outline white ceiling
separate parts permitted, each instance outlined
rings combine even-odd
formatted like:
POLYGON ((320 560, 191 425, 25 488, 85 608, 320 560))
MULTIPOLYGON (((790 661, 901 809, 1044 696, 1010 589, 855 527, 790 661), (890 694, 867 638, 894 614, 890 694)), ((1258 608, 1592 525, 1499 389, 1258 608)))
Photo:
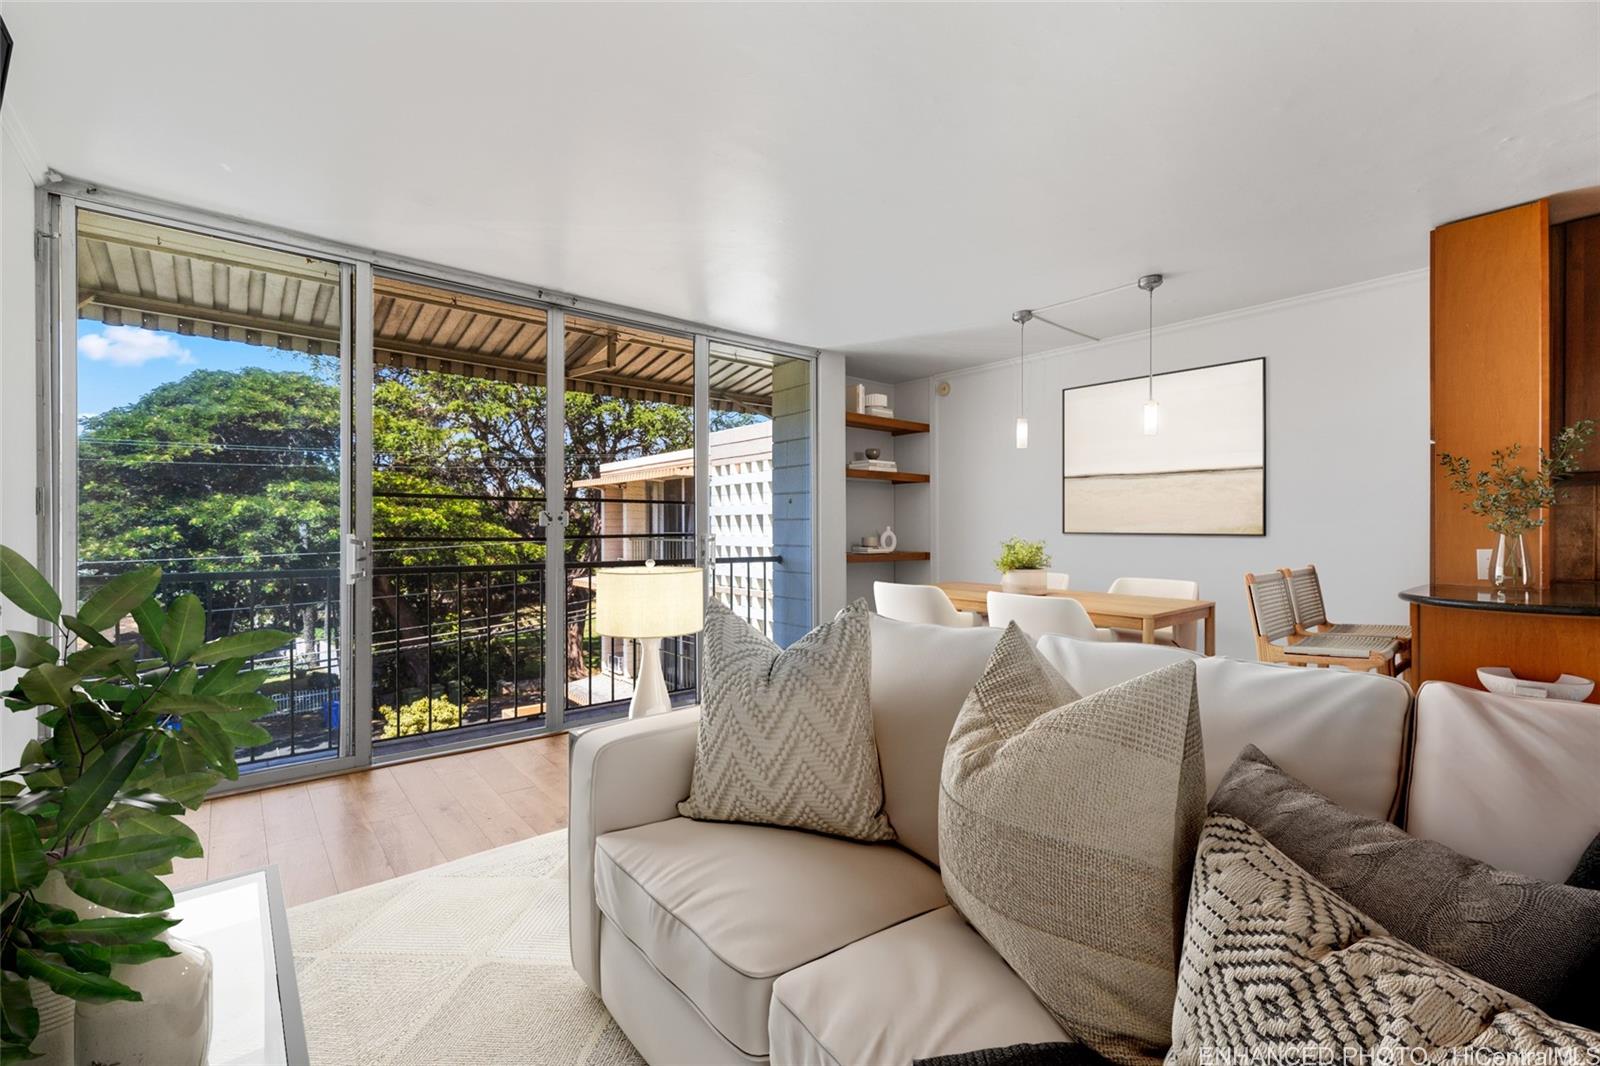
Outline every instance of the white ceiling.
MULTIPOLYGON (((856 370, 892 381, 1015 354, 1011 312, 1164 270, 1159 319, 1184 319, 1425 266, 1428 228, 1446 220, 1600 181, 1600 5, 789 5, 47 4, 6 1, 3 12, 17 43, 5 109, 43 165, 86 179, 355 243, 803 344, 849 351, 856 370)), ((1092 331, 1123 332, 1143 325, 1142 295, 1133 290, 1076 312, 1092 331)), ((1060 346, 1043 326, 1030 333, 1030 349, 1060 346)))

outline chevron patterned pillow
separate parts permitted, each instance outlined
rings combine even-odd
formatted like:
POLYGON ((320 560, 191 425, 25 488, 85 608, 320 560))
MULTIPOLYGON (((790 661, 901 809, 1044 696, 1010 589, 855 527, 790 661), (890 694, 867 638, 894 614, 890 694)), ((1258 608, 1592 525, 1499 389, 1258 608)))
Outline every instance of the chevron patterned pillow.
POLYGON ((1592 1062, 1584 1050, 1600 1047, 1600 1034, 1554 1020, 1533 1006, 1399 940, 1305 872, 1247 824, 1229 815, 1214 815, 1206 822, 1196 854, 1168 1064, 1277 1061, 1316 1062, 1592 1062))
POLYGON ((939 806, 939 840, 943 882, 954 906, 1024 980, 1067 1033, 1115 1063, 1155 1063, 1167 1049, 1190 862, 1204 815, 1204 773, 1194 663, 1181 661, 1081 698, 1039 654, 1019 628, 1009 625, 955 722, 943 762, 939 806))
POLYGON ((707 606, 702 641, 701 715, 689 798, 678 805, 680 814, 693 819, 761 824, 797 828, 863 841, 891 841, 895 834, 885 815, 883 789, 869 698, 870 658, 870 615, 865 600, 858 600, 785 650, 715 599, 707 606))

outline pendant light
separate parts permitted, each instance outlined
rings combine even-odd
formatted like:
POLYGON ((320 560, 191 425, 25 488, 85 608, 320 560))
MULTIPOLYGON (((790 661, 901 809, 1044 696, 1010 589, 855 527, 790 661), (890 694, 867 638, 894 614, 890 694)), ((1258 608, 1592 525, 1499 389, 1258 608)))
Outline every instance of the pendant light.
POLYGON ((1138 287, 1148 293, 1147 360, 1147 399, 1143 407, 1143 434, 1148 435, 1157 435, 1159 428, 1159 405, 1154 396, 1153 345, 1153 303, 1154 291, 1163 283, 1163 275, 1159 274, 1144 275, 1138 279, 1138 287))
POLYGON ((1018 310, 1012 316, 1019 326, 1019 406, 1015 426, 1015 445, 1017 449, 1026 449, 1028 445, 1028 422, 1025 414, 1026 406, 1025 377, 1025 328, 1027 323, 1033 316, 1033 312, 1028 310, 1018 310))

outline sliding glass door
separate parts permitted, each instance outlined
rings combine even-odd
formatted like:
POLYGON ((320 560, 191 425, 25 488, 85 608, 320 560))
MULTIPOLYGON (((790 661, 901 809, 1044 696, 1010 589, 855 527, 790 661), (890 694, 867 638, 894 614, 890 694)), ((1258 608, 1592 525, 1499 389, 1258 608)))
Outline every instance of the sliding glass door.
MULTIPOLYGON (((256 626, 295 632, 292 645, 259 661, 275 709, 261 721, 272 739, 238 754, 246 784, 283 780, 549 731, 624 715, 641 665, 639 644, 596 631, 594 575, 605 568, 665 563, 705 565, 708 590, 783 645, 808 630, 813 617, 814 373, 813 361, 380 266, 358 256, 308 255, 267 235, 256 241, 62 197, 55 202, 56 409, 57 574, 70 601, 136 566, 161 566, 163 597, 193 591, 207 608, 212 637, 256 626)), ((696 698, 700 663, 696 637, 663 641, 663 668, 675 703, 696 698)), ((137 645, 133 626, 113 638, 137 645)))
MULTIPOLYGON (((61 369, 62 395, 70 425, 60 444, 66 497, 63 577, 69 602, 132 568, 159 566, 163 597, 193 592, 207 608, 209 639, 247 628, 272 627, 297 634, 290 646, 252 663, 270 676, 263 689, 276 707, 259 721, 272 739, 238 754, 242 770, 250 772, 349 756, 345 620, 349 587, 340 570, 342 532, 348 528, 349 267, 128 217, 83 210, 63 227, 71 238, 63 289, 71 292, 70 359, 61 369)), ((136 644, 138 636, 129 622, 113 638, 136 644)))

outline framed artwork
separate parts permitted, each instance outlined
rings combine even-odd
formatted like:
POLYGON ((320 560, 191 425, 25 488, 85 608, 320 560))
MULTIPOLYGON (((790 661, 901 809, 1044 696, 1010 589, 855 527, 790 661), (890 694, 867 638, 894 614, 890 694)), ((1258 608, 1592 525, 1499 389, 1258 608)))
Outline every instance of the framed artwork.
POLYGON ((1063 389, 1063 532, 1264 536, 1265 532, 1265 359, 1258 358, 1155 375, 1154 396, 1160 407, 1157 433, 1145 434, 1142 414, 1148 387, 1146 376, 1063 389))

